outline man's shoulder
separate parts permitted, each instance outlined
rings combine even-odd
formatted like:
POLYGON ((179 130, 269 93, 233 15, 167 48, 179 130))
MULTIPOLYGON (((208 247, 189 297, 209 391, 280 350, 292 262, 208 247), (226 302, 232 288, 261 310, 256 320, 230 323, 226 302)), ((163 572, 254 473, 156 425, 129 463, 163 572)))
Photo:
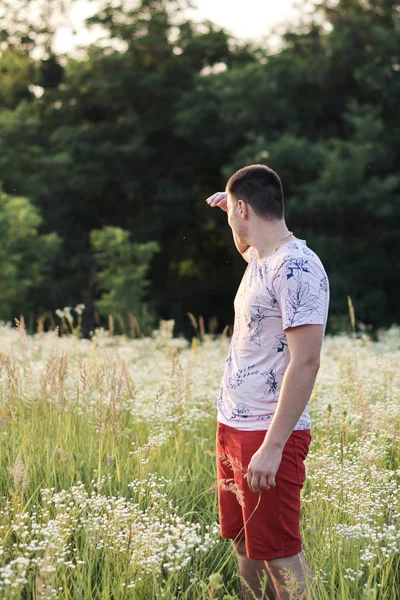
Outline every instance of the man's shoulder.
POLYGON ((288 264, 296 264, 301 265, 314 264, 323 268, 322 262, 316 252, 309 248, 305 242, 306 241, 295 241, 285 245, 279 253, 278 251, 274 264, 275 270, 285 266, 288 264))
POLYGON ((324 286, 328 286, 328 278, 322 262, 317 254, 303 242, 296 241, 288 244, 277 254, 271 269, 271 277, 274 285, 280 285, 284 282, 288 282, 293 281, 299 283, 306 281, 320 282, 324 281, 324 286))

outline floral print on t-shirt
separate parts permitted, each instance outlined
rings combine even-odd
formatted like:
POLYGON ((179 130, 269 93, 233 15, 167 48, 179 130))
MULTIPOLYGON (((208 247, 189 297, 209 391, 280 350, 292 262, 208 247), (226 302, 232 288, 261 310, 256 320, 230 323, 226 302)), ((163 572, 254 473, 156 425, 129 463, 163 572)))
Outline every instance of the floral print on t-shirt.
MULTIPOLYGON (((259 260, 257 251, 253 248, 250 253, 249 263, 243 277, 235 299, 235 316, 234 331, 225 367, 218 399, 218 421, 236 428, 248 430, 267 429, 275 411, 284 374, 289 362, 289 354, 285 330, 289 328, 307 324, 322 324, 326 328, 329 300, 329 282, 321 261, 302 239, 285 245, 267 259, 259 260)), ((308 429, 310 425, 308 405, 294 429, 308 429)))

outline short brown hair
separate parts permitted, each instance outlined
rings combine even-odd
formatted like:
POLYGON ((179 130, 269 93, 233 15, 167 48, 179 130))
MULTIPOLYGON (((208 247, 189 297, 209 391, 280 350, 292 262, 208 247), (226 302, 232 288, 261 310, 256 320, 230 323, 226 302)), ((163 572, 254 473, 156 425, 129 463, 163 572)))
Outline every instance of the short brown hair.
POLYGON ((240 198, 250 205, 258 216, 262 217, 268 220, 279 220, 283 218, 284 214, 284 195, 281 180, 275 171, 264 165, 252 165, 243 168, 236 172, 229 180, 226 187, 226 191, 232 195, 237 202, 240 198))

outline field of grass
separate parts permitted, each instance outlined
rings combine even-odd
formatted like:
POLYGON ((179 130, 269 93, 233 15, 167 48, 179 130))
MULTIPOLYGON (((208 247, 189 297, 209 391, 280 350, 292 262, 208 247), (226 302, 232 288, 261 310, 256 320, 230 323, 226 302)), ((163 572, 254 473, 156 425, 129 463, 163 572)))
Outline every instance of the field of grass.
MULTIPOLYGON (((205 337, 202 343, 172 338, 172 324, 166 321, 152 338, 134 340, 97 330, 91 341, 51 332, 27 336, 23 328, 0 327, 0 474, 0 596, 1 600, 41 598, 84 600, 239 599, 239 579, 230 544, 219 537, 215 471, 213 453, 216 418, 216 398, 230 339, 205 337)), ((343 336, 325 339, 322 364, 312 399, 313 441, 307 461, 308 478, 303 493, 302 524, 304 551, 315 578, 315 600, 397 600, 400 596, 399 554, 400 542, 400 330, 394 327, 373 344, 366 336, 355 339, 343 336)))

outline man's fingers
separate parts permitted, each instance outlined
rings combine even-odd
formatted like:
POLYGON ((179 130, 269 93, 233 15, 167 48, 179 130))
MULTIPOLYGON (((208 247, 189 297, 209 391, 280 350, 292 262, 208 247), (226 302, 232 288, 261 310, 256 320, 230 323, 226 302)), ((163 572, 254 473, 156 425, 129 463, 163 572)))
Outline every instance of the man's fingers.
POLYGON ((269 485, 267 477, 259 474, 253 473, 250 470, 247 474, 248 484, 251 491, 255 493, 259 493, 264 490, 268 490, 274 486, 269 485))
POLYGON ((254 492, 257 492, 257 478, 253 472, 249 471, 248 471, 247 475, 247 479, 250 490, 254 492))
POLYGON ((247 471, 247 472, 244 476, 247 480, 248 485, 251 490, 253 490, 252 489, 251 485, 252 475, 251 471, 247 471))
POLYGON ((257 476, 253 476, 250 489, 255 493, 259 493, 260 492, 259 485, 259 479, 257 476))
POLYGON ((261 476, 259 480, 259 486, 261 490, 266 490, 270 489, 270 486, 268 484, 267 479, 265 476, 261 476))
POLYGON ((247 473, 247 479, 250 490, 256 493, 259 493, 264 490, 268 490, 276 486, 275 477, 273 476, 266 476, 258 473, 252 472, 250 469, 247 473))
POLYGON ((218 192, 207 198, 206 202, 212 207, 218 206, 220 202, 224 202, 226 199, 227 194, 224 192, 218 192))
POLYGON ((215 193, 206 200, 206 201, 209 205, 213 206, 219 197, 220 196, 220 192, 216 192, 218 193, 215 193))

